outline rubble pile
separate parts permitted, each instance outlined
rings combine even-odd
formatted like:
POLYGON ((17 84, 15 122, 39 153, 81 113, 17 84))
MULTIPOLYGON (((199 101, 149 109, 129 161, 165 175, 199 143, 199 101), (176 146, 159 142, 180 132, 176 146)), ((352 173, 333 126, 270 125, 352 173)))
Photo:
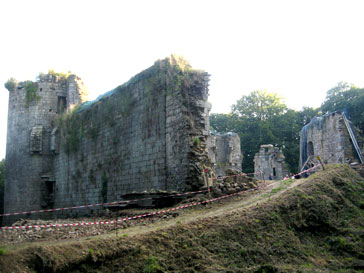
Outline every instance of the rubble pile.
POLYGON ((213 195, 217 197, 222 196, 226 194, 230 194, 242 191, 244 191, 259 187, 258 186, 258 180, 243 173, 241 173, 229 169, 226 173, 227 176, 219 178, 216 179, 213 184, 212 191, 213 195))

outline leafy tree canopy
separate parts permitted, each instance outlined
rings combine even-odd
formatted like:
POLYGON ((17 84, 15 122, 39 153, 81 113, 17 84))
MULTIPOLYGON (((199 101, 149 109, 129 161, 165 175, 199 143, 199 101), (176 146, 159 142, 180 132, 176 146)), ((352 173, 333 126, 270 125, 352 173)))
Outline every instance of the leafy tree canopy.
POLYGON ((323 113, 327 113, 331 112, 340 111, 345 112, 349 119, 364 133, 364 89, 361 89, 351 84, 344 82, 339 82, 336 86, 329 90, 327 92, 325 100, 321 105, 321 109, 323 113))
POLYGON ((283 101, 283 99, 276 94, 265 91, 254 91, 248 95, 244 96, 233 105, 231 114, 210 114, 210 121, 212 128, 220 132, 226 132, 231 131, 239 134, 241 141, 241 147, 244 159, 242 167, 244 172, 254 172, 254 156, 258 151, 261 144, 273 144, 281 147, 285 155, 289 170, 293 173, 297 171, 299 156, 299 136, 301 128, 306 124, 314 117, 318 115, 318 110, 313 108, 306 107, 301 111, 289 110, 283 101))
POLYGON ((237 115, 240 117, 263 121, 264 120, 268 120, 275 116, 278 116, 284 113, 287 109, 287 107, 284 103, 281 97, 280 97, 275 93, 269 93, 266 91, 254 91, 249 94, 250 95, 244 96, 239 100, 238 100, 236 104, 232 106, 232 113, 237 115))

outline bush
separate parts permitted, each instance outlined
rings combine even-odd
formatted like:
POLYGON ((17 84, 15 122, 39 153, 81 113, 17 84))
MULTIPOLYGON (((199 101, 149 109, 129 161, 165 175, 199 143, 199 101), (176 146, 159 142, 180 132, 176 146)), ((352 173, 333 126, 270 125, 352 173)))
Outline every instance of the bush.
POLYGON ((14 92, 17 84, 17 82, 14 78, 10 78, 4 85, 7 90, 8 88, 8 91, 12 92, 13 90, 14 92))

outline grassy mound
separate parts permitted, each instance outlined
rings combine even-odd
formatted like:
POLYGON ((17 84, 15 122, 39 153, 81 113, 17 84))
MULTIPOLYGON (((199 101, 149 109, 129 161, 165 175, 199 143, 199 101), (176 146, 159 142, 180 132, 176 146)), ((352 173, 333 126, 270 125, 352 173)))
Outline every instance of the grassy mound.
POLYGON ((287 190, 275 190, 265 197, 266 201, 257 206, 228 212, 223 215, 204 219, 198 222, 182 224, 177 221, 176 225, 170 228, 134 237, 124 236, 105 239, 96 238, 77 242, 35 247, 26 247, 21 250, 10 251, 0 257, 0 265, 4 272, 85 272, 348 272, 364 270, 364 180, 348 167, 343 165, 328 166, 326 171, 317 173, 306 179, 288 183, 292 183, 287 190), (296 186, 294 184, 304 182, 296 186))

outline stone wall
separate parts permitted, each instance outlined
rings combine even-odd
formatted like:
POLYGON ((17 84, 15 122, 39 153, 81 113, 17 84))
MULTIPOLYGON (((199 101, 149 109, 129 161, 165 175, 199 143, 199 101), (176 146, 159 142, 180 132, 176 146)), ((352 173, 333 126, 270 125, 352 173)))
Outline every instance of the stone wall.
POLYGON ((242 172, 242 157, 240 145, 240 137, 235 133, 229 133, 222 134, 216 133, 211 133, 208 139, 208 146, 209 156, 211 161, 213 165, 214 171, 216 176, 225 176, 227 170, 231 170, 237 172, 242 172))
POLYGON ((285 162, 285 158, 282 152, 279 148, 269 144, 267 145, 261 145, 259 152, 255 154, 254 161, 254 166, 255 178, 260 179, 264 179, 268 180, 271 174, 273 180, 280 180, 284 178, 288 173, 288 171, 285 162))
POLYGON ((4 201, 5 212, 14 212, 18 211, 40 209, 44 203, 43 197, 46 190, 46 186, 41 177, 45 174, 52 173, 53 167, 53 154, 50 147, 51 133, 55 125, 55 122, 60 110, 64 112, 63 102, 67 102, 68 94, 81 101, 77 91, 82 84, 79 80, 75 82, 76 77, 69 80, 52 75, 42 75, 37 82, 22 82, 17 85, 14 91, 9 92, 8 124, 7 131, 7 141, 5 175, 5 203, 4 201), (71 84, 75 87, 71 90, 68 88, 71 84))
MULTIPOLYGON (((336 112, 320 117, 316 117, 301 130, 300 141, 300 167, 301 169, 306 162, 309 167, 318 162, 316 158, 318 155, 325 164, 337 163, 345 163, 358 162, 358 156, 355 150, 347 128, 345 124, 344 117, 341 112, 336 112)), ((349 124, 355 134, 360 146, 362 142, 360 137, 355 129, 349 121, 349 124)))
MULTIPOLYGON (((83 88, 75 81, 71 89, 79 92, 79 98, 72 98, 66 89, 59 89, 69 98, 66 102, 68 111, 58 117, 55 112, 51 118, 46 118, 52 112, 47 109, 56 105, 54 98, 41 107, 46 110, 39 111, 41 101, 33 103, 35 108, 29 108, 30 115, 37 111, 39 118, 28 126, 28 132, 14 143, 13 136, 19 134, 19 127, 13 126, 19 119, 19 111, 9 114, 10 129, 8 133, 7 177, 6 182, 8 188, 15 188, 7 191, 7 202, 5 208, 6 212, 51 207, 61 207, 122 200, 125 195, 151 193, 180 192, 198 189, 204 186, 204 168, 210 165, 208 157, 206 142, 209 131, 208 119, 206 114, 211 106, 207 103, 209 75, 205 72, 194 70, 183 59, 173 56, 164 60, 158 61, 151 67, 137 75, 128 82, 103 95, 93 102, 89 102, 70 110, 71 106, 81 100, 83 88), (42 154, 32 155, 24 143, 29 143, 29 129, 36 125, 43 125, 45 129, 42 154), (8 162, 21 159, 25 154, 25 159, 15 166, 19 170, 17 174, 8 162), (32 187, 26 187, 22 181, 32 172, 32 187), (20 152, 14 147, 19 144, 25 147, 20 152), (22 187, 25 193, 18 194, 22 187), (37 163, 37 157, 44 166, 37 163)), ((63 213, 73 216, 89 212, 76 210, 63 213)), ((21 123, 25 126, 28 122, 26 115, 21 123)))

